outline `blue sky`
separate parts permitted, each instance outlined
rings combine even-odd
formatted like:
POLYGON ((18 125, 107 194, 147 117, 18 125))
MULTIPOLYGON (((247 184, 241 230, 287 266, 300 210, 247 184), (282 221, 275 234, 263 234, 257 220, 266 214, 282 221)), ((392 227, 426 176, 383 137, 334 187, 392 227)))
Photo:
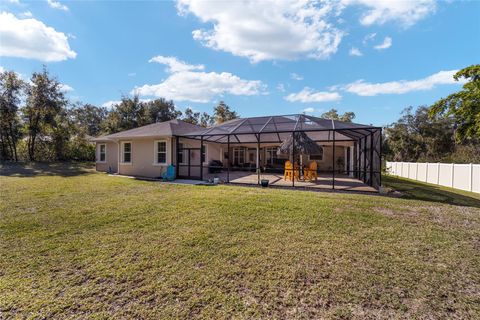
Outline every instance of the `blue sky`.
POLYGON ((177 2, 143 1, 39 1, 5 0, 0 3, 0 68, 15 71, 25 77, 41 69, 43 64, 63 83, 69 99, 103 105, 119 100, 122 94, 138 93, 145 100, 161 96, 173 100, 180 111, 191 106, 194 110, 210 112, 218 100, 223 100, 243 116, 299 113, 303 111, 316 116, 333 107, 341 112, 352 111, 357 115, 356 122, 383 126, 398 119, 402 109, 408 106, 427 105, 459 89, 461 85, 452 80, 451 75, 458 69, 480 62, 480 1, 394 1, 352 0, 308 2, 304 1, 249 2, 233 1, 199 1, 181 0, 177 2))

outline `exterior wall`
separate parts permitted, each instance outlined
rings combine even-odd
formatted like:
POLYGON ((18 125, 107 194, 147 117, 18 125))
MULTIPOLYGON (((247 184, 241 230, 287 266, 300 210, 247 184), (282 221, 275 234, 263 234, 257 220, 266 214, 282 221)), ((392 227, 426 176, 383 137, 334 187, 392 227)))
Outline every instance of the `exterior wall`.
POLYGON ((109 172, 116 173, 118 169, 118 147, 115 142, 109 141, 111 142, 96 142, 96 170, 103 172, 109 172), (106 147, 106 162, 99 162, 100 156, 100 145, 105 143, 106 147))
MULTIPOLYGON (((132 140, 123 139, 118 142, 120 147, 122 142, 131 142, 131 163, 122 163, 120 160, 119 167, 119 174, 133 176, 156 178, 161 177, 164 172, 165 172, 168 165, 172 164, 172 137, 157 137, 159 138, 137 139, 130 139, 132 140), (155 164, 155 140, 165 140, 167 149, 167 159, 166 164, 155 164)), ((118 155, 122 160, 122 150, 121 149, 118 155)))
MULTIPOLYGON (((184 144, 186 148, 191 148, 195 150, 190 150, 190 172, 188 166, 187 153, 185 150, 184 159, 184 163, 179 165, 179 175, 183 176, 200 177, 200 141, 192 139, 180 138, 180 143, 184 144)), ((223 144, 205 142, 206 149, 206 160, 203 164, 203 170, 204 174, 208 172, 208 163, 212 160, 220 160, 226 169, 228 162, 224 155, 227 151, 227 145, 223 144)), ((347 147, 353 146, 353 142, 341 142, 336 144, 335 153, 335 166, 336 170, 342 171, 346 169, 347 160, 346 157, 346 151, 347 147)), ((316 160, 318 164, 318 170, 323 171, 329 171, 333 170, 333 165, 332 161, 333 153, 333 148, 332 143, 321 143, 323 150, 323 160, 316 160)), ((257 143, 247 143, 245 144, 231 144, 230 149, 230 162, 232 168, 233 156, 233 148, 240 147, 256 149, 257 143)), ((280 146, 278 143, 261 143, 261 160, 260 165, 265 167, 265 149, 268 147, 280 146)), ((247 151, 245 157, 245 162, 256 164, 256 155, 251 162, 247 151)), ((306 164, 310 161, 308 154, 303 159, 303 163, 306 164)), ((278 169, 283 169, 283 166, 279 166, 278 169)), ((176 152, 174 152, 174 158, 176 158, 176 152)), ((289 158, 287 155, 285 159, 289 158)))
MULTIPOLYGON (((180 143, 184 144, 184 147, 189 148, 194 148, 197 150, 191 150, 190 153, 190 175, 188 169, 188 164, 187 153, 189 152, 184 151, 184 162, 179 165, 179 176, 185 176, 200 177, 200 148, 201 144, 200 140, 188 139, 184 138, 180 138, 180 143)), ((208 165, 210 161, 215 160, 221 160, 226 168, 226 163, 224 163, 223 154, 224 150, 226 153, 226 147, 221 144, 215 143, 205 142, 204 145, 206 148, 206 158, 203 164, 204 169, 204 173, 208 173, 208 165)), ((176 151, 174 147, 173 157, 174 161, 173 163, 176 164, 176 151)))
MULTIPOLYGON (((96 168, 98 171, 111 172, 117 172, 120 174, 125 175, 154 178, 161 177, 166 170, 167 166, 171 164, 176 164, 176 142, 174 137, 159 137, 157 138, 135 139, 123 139, 116 142, 111 141, 105 142, 106 146, 106 162, 96 162, 96 168), (166 164, 155 164, 155 140, 165 140, 167 148, 167 160, 166 164), (131 154, 131 163, 121 163, 122 153, 121 147, 123 141, 132 143, 131 154)), ((206 150, 206 159, 203 164, 203 170, 204 174, 208 174, 208 165, 211 160, 220 160, 226 168, 227 166, 227 160, 224 155, 227 151, 227 146, 222 144, 205 142, 206 150)), ((200 177, 200 141, 198 140, 180 138, 180 143, 184 143, 189 148, 193 148, 190 153, 190 176, 195 177, 200 177)), ((332 171, 332 163, 333 149, 330 143, 321 143, 324 149, 323 160, 317 160, 319 171, 332 171)), ((347 143, 343 145, 336 146, 335 157, 336 155, 336 169, 343 170, 346 161, 345 156, 345 150, 347 143), (344 164, 339 164, 339 158, 342 163, 344 164)), ((184 155, 184 164, 180 164, 179 169, 179 175, 188 176, 188 171, 187 160, 184 155)), ((278 144, 262 144, 261 167, 265 165, 265 148, 271 146, 278 146, 278 144)), ((243 144, 233 146, 237 147, 256 148, 257 144, 243 144)), ((99 159, 99 150, 101 142, 96 144, 97 159, 99 159)), ((303 160, 305 165, 310 161, 307 155, 303 160)), ((230 155, 233 155, 232 149, 230 155)))
POLYGON ((391 162, 386 163, 387 172, 393 175, 420 181, 458 189, 468 191, 480 193, 480 164, 425 163, 391 162))

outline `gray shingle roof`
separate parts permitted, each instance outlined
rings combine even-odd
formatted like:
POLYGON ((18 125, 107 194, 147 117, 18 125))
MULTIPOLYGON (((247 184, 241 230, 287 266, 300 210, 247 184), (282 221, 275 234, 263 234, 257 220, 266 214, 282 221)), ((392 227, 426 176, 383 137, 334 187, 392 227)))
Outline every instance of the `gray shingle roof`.
POLYGON ((114 139, 131 138, 153 137, 162 136, 184 135, 193 132, 202 132, 203 128, 200 126, 191 124, 181 120, 176 119, 172 120, 163 122, 159 122, 136 128, 112 134, 108 135, 102 136, 92 139, 92 141, 102 141, 114 139))

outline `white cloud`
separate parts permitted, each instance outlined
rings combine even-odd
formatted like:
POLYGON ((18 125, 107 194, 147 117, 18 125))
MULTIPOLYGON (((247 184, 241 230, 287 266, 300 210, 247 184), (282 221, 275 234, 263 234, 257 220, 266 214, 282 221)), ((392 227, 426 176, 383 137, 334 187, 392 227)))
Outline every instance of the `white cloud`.
POLYGON ((2 66, 0 66, 0 73, 4 73, 2 72, 6 71, 4 67, 2 66))
POLYGON ((70 92, 74 90, 74 88, 66 84, 61 84, 60 87, 61 90, 65 92, 70 92))
POLYGON ((105 108, 111 108, 115 105, 119 104, 122 102, 119 100, 112 100, 108 101, 102 104, 101 106, 105 108))
POLYGON ((7 2, 14 4, 20 4, 20 1, 18 0, 7 0, 7 2))
POLYGON ((249 58, 252 63, 268 60, 290 60, 302 58, 326 59, 336 52, 344 33, 328 22, 329 18, 336 17, 338 5, 330 2, 290 1, 210 1, 178 0, 178 10, 181 15, 191 13, 197 17, 204 23, 208 23, 213 25, 211 29, 196 30, 192 32, 194 39, 200 41, 204 46, 236 55, 249 58))
POLYGON ((167 70, 170 74, 167 79, 158 84, 150 85, 147 84, 140 87, 136 87, 132 92, 144 96, 149 96, 162 97, 178 101, 187 101, 203 103, 209 102, 215 97, 227 94, 248 96, 262 94, 266 94, 265 90, 266 86, 260 81, 256 80, 244 80, 233 74, 226 72, 221 73, 197 71, 205 69, 203 65, 199 65, 193 66, 172 57, 167 57, 168 59, 161 58, 154 61, 164 64, 168 66, 167 70))
POLYGON ((52 8, 61 10, 66 11, 70 10, 69 9, 66 5, 64 5, 57 1, 51 0, 47 0, 48 5, 52 8))
POLYGON ((314 113, 315 111, 316 110, 312 107, 309 107, 302 110, 304 113, 314 113))
POLYGON ((383 50, 391 47, 392 43, 392 39, 389 37, 385 37, 383 42, 381 44, 374 46, 374 49, 379 50, 383 50))
POLYGON ((349 55, 352 56, 361 56, 363 55, 361 51, 357 48, 356 47, 352 47, 349 52, 349 55))
POLYGON ((371 33, 367 35, 366 35, 363 40, 363 45, 365 45, 370 41, 374 39, 376 37, 377 33, 371 33))
POLYGON ((290 75, 291 79, 299 81, 304 79, 303 77, 295 73, 291 73, 290 75))
POLYGON ((33 14, 29 11, 25 11, 24 13, 23 11, 20 15, 25 18, 29 18, 33 17, 33 14))
POLYGON ((0 12, 0 37, 2 41, 0 48, 0 56, 28 58, 36 59, 49 62, 54 61, 60 61, 76 57, 76 53, 70 49, 67 37, 64 33, 57 31, 51 27, 47 26, 42 22, 33 18, 27 19, 19 19, 12 14, 7 12, 0 12))
POLYGON ((276 89, 281 92, 285 92, 286 90, 284 84, 281 83, 277 85, 276 89))
POLYGON ((292 102, 300 102, 304 103, 317 102, 324 102, 337 101, 341 99, 341 95, 336 92, 327 92, 315 91, 309 87, 305 87, 301 92, 295 93, 290 94, 284 97, 285 100, 292 102))
POLYGON ((408 27, 423 19, 436 11, 436 0, 351 0, 342 0, 342 5, 359 5, 367 8, 367 11, 361 16, 360 21, 361 24, 367 26, 375 24, 383 24, 390 21, 400 22, 403 26, 408 27))
POLYGON ((452 76, 459 70, 451 70, 449 71, 441 71, 422 79, 409 81, 404 80, 379 83, 372 83, 364 82, 364 80, 360 80, 346 85, 344 89, 349 92, 362 96, 374 96, 382 94, 402 94, 415 91, 420 91, 429 90, 438 85, 449 84, 462 83, 462 81, 455 81, 452 76))
POLYGON ((157 56, 155 56, 149 60, 150 63, 153 62, 159 63, 167 66, 167 67, 166 71, 170 73, 185 71, 204 70, 205 67, 202 65, 192 65, 188 64, 183 61, 179 60, 175 57, 157 56))

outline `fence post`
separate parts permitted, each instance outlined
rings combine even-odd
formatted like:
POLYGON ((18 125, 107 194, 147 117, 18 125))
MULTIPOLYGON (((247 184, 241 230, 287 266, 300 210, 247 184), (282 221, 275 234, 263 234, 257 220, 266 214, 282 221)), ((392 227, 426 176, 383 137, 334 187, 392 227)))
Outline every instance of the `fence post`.
POLYGON ((471 162, 469 166, 470 171, 469 188, 470 191, 473 192, 473 165, 471 162))
POLYGON ((418 180, 418 163, 415 163, 415 180, 418 180))
POLYGON ((439 185, 440 170, 440 163, 437 163, 437 185, 439 185))
POLYGON ((425 182, 428 183, 428 166, 429 166, 427 161, 426 165, 425 176, 425 182))
POLYGON ((451 165, 451 186, 453 189, 454 185, 454 169, 455 165, 453 162, 451 165))

